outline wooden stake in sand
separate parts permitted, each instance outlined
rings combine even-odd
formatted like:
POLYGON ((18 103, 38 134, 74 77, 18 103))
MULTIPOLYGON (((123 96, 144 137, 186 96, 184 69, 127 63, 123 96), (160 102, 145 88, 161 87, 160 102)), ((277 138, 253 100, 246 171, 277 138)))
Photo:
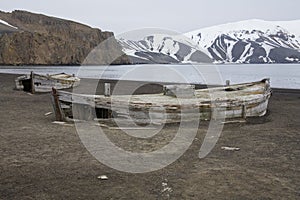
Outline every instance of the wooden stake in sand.
POLYGON ((35 92, 34 78, 34 74, 32 70, 30 76, 30 78, 31 84, 30 82, 31 89, 31 93, 34 94, 35 92))
POLYGON ((58 96, 57 91, 55 88, 52 88, 52 95, 53 107, 55 112, 56 120, 59 121, 64 121, 64 118, 62 113, 62 109, 61 109, 58 96))

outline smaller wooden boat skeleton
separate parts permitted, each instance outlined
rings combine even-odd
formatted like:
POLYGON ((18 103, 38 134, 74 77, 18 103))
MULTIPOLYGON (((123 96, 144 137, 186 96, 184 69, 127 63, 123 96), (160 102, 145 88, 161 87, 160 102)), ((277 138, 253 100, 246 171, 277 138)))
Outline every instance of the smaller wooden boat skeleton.
POLYGON ((131 95, 97 95, 77 94, 63 91, 59 91, 53 88, 52 95, 53 105, 57 121, 66 121, 75 119, 88 121, 97 119, 118 118, 132 119, 137 122, 156 123, 163 120, 166 122, 180 122, 182 118, 190 120, 196 119, 205 120, 215 119, 222 115, 224 119, 228 119, 265 116, 267 110, 268 102, 271 95, 270 82, 268 78, 257 82, 246 83, 212 88, 208 89, 197 89, 192 85, 169 85, 164 87, 163 93, 157 94, 131 95))
POLYGON ((67 74, 63 73, 50 75, 42 75, 31 72, 31 74, 21 76, 15 79, 16 89, 19 90, 24 90, 24 91, 33 93, 38 92, 51 92, 53 87, 57 89, 63 89, 72 88, 77 86, 81 83, 79 78, 72 75, 67 74))

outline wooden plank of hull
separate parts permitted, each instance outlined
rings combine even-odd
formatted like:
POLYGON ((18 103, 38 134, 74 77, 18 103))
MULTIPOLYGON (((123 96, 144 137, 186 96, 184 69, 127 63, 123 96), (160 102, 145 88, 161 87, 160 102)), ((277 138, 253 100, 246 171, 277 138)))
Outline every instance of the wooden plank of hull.
MULTIPOLYGON (((179 121, 182 119, 189 120, 198 119, 202 120, 217 119, 219 115, 220 116, 224 116, 224 119, 237 118, 243 118, 243 106, 245 105, 246 106, 246 114, 245 112, 246 117, 262 116, 265 114, 267 107, 268 103, 268 99, 267 99, 260 102, 252 104, 241 104, 243 105, 232 107, 218 107, 218 116, 214 116, 212 115, 213 111, 212 108, 203 109, 199 109, 199 113, 195 108, 193 111, 186 110, 182 112, 178 111, 179 112, 165 112, 167 113, 156 112, 152 110, 151 115, 151 119, 154 120, 160 120, 165 119, 168 121, 179 121)), ((130 116, 141 116, 137 110, 136 112, 131 113, 130 112, 130 116)), ((128 113, 122 113, 125 114, 129 115, 128 113)), ((143 115, 146 116, 148 115, 143 115)))

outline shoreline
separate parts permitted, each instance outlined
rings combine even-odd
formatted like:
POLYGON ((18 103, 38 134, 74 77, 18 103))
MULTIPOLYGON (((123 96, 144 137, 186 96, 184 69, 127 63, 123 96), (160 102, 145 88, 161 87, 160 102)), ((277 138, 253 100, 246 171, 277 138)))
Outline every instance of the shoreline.
MULTIPOLYGON (((95 81, 99 81, 99 83, 103 83, 106 82, 115 84, 115 83, 120 81, 124 82, 140 84, 144 83, 147 84, 157 84, 162 86, 163 85, 173 84, 177 84, 179 83, 171 82, 155 82, 145 81, 127 80, 109 79, 99 79, 85 78, 81 78, 81 80, 85 81, 89 81, 93 82, 95 81)), ((294 94, 298 94, 300 93, 300 89, 286 88, 275 88, 271 87, 272 91, 272 92, 281 93, 294 94)), ((207 88, 207 85, 201 84, 191 84, 196 86, 196 89, 207 88)), ((0 75, 8 75, 15 76, 15 78, 18 76, 25 75, 23 74, 19 74, 1 73, 0 71, 0 75)), ((210 86, 213 87, 221 87, 217 85, 215 86, 210 86)))
POLYGON ((132 66, 139 65, 151 65, 155 64, 162 65, 270 65, 268 64, 277 65, 299 65, 300 63, 300 62, 293 62, 287 63, 289 62, 275 63, 229 63, 225 62, 223 63, 215 62, 217 63, 211 62, 213 63, 132 63, 114 64, 104 65, 99 64, 95 65, 93 64, 89 65, 84 65, 76 63, 72 64, 73 63, 67 64, 5 64, 1 63, 0 66, 0 67, 4 66, 13 67, 17 67, 26 66, 24 67, 33 66, 41 66, 45 67, 58 66, 111 66, 109 65, 113 66, 132 65, 132 66))

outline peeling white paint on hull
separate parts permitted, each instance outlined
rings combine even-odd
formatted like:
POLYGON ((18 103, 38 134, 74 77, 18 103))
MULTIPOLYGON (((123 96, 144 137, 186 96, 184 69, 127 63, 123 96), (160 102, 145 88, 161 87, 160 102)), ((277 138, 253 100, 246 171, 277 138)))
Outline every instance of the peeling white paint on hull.
POLYGON ((57 99, 55 112, 58 120, 76 119, 87 120, 92 120, 96 118, 116 118, 120 117, 129 119, 131 118, 135 121, 142 121, 148 123, 157 123, 162 121, 169 122, 179 122, 183 119, 191 120, 196 119, 207 120, 221 118, 227 119, 253 117, 260 117, 265 115, 268 107, 268 101, 271 95, 271 92, 269 79, 263 79, 262 81, 205 89, 195 90, 192 96, 184 97, 185 96, 176 97, 176 93, 168 96, 166 92, 159 94, 133 95, 115 95, 111 96, 97 95, 76 94, 63 91, 59 91, 53 90, 53 99, 57 99))

